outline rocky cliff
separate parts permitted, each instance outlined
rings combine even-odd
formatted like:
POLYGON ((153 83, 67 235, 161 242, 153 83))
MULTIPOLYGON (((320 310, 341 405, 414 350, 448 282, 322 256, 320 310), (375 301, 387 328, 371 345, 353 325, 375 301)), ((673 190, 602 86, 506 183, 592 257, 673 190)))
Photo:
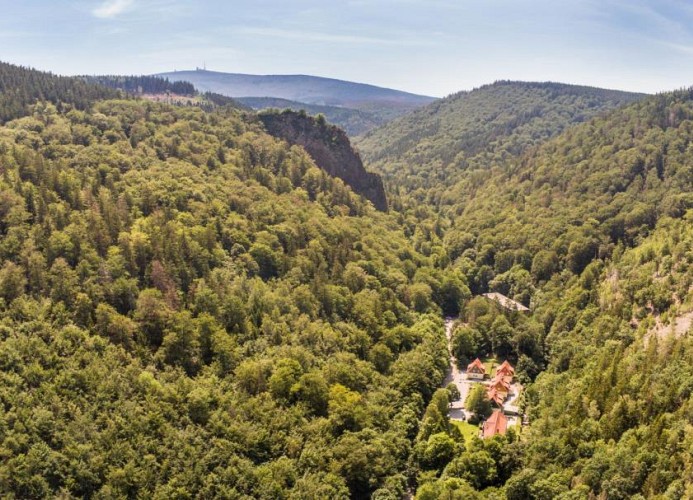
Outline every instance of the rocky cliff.
POLYGON ((358 154, 352 147, 346 133, 341 129, 326 122, 322 116, 312 117, 300 112, 286 110, 281 112, 270 112, 260 113, 259 117, 269 134, 282 139, 293 145, 300 145, 308 152, 318 166, 334 177, 340 178, 356 192, 372 202, 377 209, 383 211, 387 211, 387 201, 382 181, 379 175, 366 171, 358 154))

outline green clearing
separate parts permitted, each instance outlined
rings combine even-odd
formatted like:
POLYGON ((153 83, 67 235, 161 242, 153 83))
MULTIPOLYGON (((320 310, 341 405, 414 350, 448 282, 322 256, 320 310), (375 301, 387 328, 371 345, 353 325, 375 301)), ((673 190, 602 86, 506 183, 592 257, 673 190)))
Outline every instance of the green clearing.
POLYGON ((479 436, 479 427, 471 424, 465 421, 452 420, 451 423, 457 427, 460 431, 464 438, 466 444, 470 443, 473 438, 479 436))
POLYGON ((494 357, 490 357, 486 358, 482 358, 482 361, 484 365, 486 370, 486 374, 492 379, 495 374, 495 368, 498 364, 497 359, 494 357))

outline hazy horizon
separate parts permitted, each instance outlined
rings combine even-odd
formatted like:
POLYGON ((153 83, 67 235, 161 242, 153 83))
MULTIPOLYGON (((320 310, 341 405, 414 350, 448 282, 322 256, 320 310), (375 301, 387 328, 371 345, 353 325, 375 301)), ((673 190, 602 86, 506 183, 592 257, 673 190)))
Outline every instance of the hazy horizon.
POLYGON ((38 0, 29 4, 2 1, 4 15, 0 22, 0 37, 4 42, 0 60, 66 75, 87 74, 152 74, 205 66, 211 71, 253 74, 302 74, 358 82, 438 97, 501 80, 548 81, 650 93, 693 85, 693 7, 680 0, 651 1, 579 0, 568 5, 542 0, 519 2, 500 0, 483 3, 411 0, 351 0, 328 5, 314 0, 243 2, 172 0, 73 0, 64 3, 38 0))

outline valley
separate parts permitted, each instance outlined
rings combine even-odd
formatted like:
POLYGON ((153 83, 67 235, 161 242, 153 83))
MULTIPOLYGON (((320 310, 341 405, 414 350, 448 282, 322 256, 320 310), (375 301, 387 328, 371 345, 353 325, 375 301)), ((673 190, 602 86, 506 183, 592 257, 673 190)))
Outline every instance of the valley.
POLYGON ((64 77, 0 63, 0 493, 9 498, 278 498, 469 499, 685 498, 693 495, 692 434, 693 343, 690 336, 693 301, 693 90, 687 89, 650 95, 563 84, 501 81, 439 100, 370 86, 305 77, 265 78, 200 71, 149 77, 64 77), (276 99, 304 99, 316 105, 372 113, 372 106, 398 110, 355 138, 310 111, 256 111, 234 100, 251 90, 276 99), (324 92, 337 87, 347 94, 339 98, 324 92), (157 101, 152 95, 185 99, 157 101))

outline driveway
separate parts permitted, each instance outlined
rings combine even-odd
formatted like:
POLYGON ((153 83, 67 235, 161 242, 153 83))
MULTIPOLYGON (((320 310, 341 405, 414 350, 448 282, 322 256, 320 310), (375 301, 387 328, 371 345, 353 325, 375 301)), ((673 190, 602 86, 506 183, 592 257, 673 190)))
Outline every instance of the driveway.
POLYGON ((444 384, 446 387, 449 383, 454 382, 460 393, 460 399, 452 403, 450 407, 450 420, 466 420, 466 415, 464 405, 471 386, 472 382, 466 379, 465 371, 459 370, 455 359, 450 349, 450 344, 452 332, 452 328, 455 318, 445 318, 445 328, 450 354, 450 359, 448 373, 445 379, 444 384))

